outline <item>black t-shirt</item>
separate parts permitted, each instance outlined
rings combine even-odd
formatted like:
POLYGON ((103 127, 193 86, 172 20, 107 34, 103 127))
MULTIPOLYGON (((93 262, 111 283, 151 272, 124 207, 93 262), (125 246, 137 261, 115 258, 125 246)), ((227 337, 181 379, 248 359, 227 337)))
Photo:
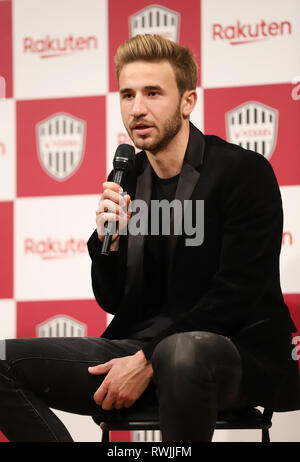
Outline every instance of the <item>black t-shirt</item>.
MULTIPOLYGON (((140 320, 134 328, 134 333, 129 337, 138 339, 151 338, 170 323, 167 310, 167 290, 168 260, 167 245, 168 235, 162 235, 162 212, 160 207, 159 224, 159 235, 151 235, 151 207, 149 207, 148 234, 145 238, 144 251, 144 283, 142 291, 141 315, 140 320)), ((164 199, 170 202, 174 199, 178 181, 180 174, 170 178, 164 179, 159 178, 152 169, 152 190, 151 201, 155 200, 160 201, 164 199)))

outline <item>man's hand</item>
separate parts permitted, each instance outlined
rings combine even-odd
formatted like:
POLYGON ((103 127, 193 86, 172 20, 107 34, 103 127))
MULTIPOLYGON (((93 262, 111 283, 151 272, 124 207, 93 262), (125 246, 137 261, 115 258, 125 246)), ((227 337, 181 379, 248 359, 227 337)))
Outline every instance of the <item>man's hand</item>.
POLYGON ((96 211, 96 220, 98 237, 101 242, 103 242, 105 233, 104 228, 104 224, 108 221, 116 222, 116 232, 112 237, 112 245, 111 250, 117 250, 116 241, 118 240, 120 231, 127 225, 132 212, 130 208, 130 197, 128 194, 122 197, 123 190, 117 183, 111 182, 103 182, 103 192, 96 211))
POLYGON ((128 408, 138 399, 147 387, 153 374, 152 364, 146 360, 144 353, 140 350, 134 355, 113 359, 103 364, 88 368, 88 371, 93 374, 108 374, 94 395, 94 400, 96 404, 101 405, 104 410, 119 409, 123 407, 128 408))

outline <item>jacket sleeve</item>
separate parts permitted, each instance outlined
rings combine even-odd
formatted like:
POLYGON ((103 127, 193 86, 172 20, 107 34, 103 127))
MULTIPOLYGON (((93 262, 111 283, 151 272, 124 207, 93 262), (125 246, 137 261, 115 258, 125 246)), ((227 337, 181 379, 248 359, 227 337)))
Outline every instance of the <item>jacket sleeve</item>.
MULTIPOLYGON (((89 239, 87 243, 89 254, 92 261, 91 268, 92 287, 95 298, 100 307, 109 313, 115 314, 118 308, 122 294, 122 290, 124 281, 125 270, 124 265, 124 255, 123 255, 126 244, 126 236, 120 236, 119 251, 112 251, 107 255, 102 255, 101 252, 102 244, 98 237, 97 230, 95 230, 89 239)), ((108 181, 112 181, 113 176, 113 172, 111 172, 108 177, 108 181)))
POLYGON ((191 309, 187 311, 183 308, 179 314, 174 317, 171 325, 147 344, 143 349, 146 358, 150 359, 155 347, 163 338, 177 332, 200 330, 208 331, 227 336, 231 336, 243 326, 268 288, 279 270, 279 260, 282 238, 283 216, 280 192, 276 178, 272 168, 268 161, 261 155, 253 152, 245 151, 244 155, 238 157, 223 183, 222 200, 223 234, 221 253, 218 271, 213 276, 210 287, 191 309))
POLYGON ((101 252, 102 244, 98 238, 97 231, 96 229, 89 239, 87 244, 90 257, 92 261, 91 270, 92 287, 95 298, 100 307, 109 313, 115 314, 119 306, 122 290, 122 279, 123 274, 120 250, 111 252, 107 255, 102 255, 101 252))

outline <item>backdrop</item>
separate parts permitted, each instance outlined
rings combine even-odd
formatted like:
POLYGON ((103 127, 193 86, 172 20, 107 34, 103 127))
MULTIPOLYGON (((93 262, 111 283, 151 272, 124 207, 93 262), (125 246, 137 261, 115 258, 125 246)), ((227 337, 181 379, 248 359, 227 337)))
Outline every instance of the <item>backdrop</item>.
MULTIPOLYGON (((161 0, 156 5, 147 0, 0 0, 0 256, 0 336, 7 338, 45 336, 99 336, 110 320, 94 301, 90 278, 90 263, 86 243, 95 226, 95 212, 103 182, 112 167, 112 158, 119 143, 130 142, 121 122, 117 84, 114 73, 113 57, 119 44, 136 33, 159 33, 192 49, 199 64, 198 103, 191 121, 207 134, 215 134, 229 141, 260 152, 272 164, 280 186, 284 209, 284 229, 280 264, 283 294, 296 323, 300 328, 300 226, 299 211, 300 189, 300 53, 300 4, 299 0, 161 0)), ((275 414, 271 437, 273 441, 300 441, 300 413, 275 414)), ((96 441, 100 439, 100 431, 90 418, 58 412, 76 441, 96 441)), ((216 432, 214 440, 259 440, 259 432, 216 432)), ((160 434, 133 433, 114 434, 115 441, 149 438, 158 439, 160 434)))

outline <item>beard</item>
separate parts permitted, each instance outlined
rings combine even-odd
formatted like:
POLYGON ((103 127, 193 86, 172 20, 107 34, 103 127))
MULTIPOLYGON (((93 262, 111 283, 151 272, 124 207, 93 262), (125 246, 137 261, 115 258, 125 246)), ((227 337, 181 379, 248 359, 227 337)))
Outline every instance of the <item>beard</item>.
POLYGON ((180 104, 178 104, 177 108, 173 115, 168 119, 164 123, 161 132, 160 136, 156 139, 150 140, 152 139, 147 140, 147 135, 144 140, 140 136, 136 141, 134 138, 127 129, 127 131, 130 137, 138 149, 146 150, 154 154, 160 151, 166 147, 169 143, 177 134, 180 130, 182 125, 182 121, 180 109, 180 104))

